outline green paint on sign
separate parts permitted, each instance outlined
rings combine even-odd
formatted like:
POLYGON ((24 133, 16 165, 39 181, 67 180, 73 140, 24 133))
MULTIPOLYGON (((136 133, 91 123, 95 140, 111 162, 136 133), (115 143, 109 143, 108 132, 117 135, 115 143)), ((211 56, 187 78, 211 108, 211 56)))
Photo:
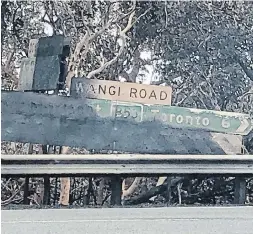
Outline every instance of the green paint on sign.
POLYGON ((209 131, 242 135, 246 135, 252 130, 253 126, 253 122, 249 115, 238 113, 207 110, 187 108, 172 106, 150 105, 145 105, 141 104, 124 102, 104 100, 94 99, 87 99, 87 103, 94 109, 96 110, 99 116, 104 117, 112 117, 136 121, 138 122, 147 121, 160 121, 172 127, 181 128, 199 129, 203 129, 209 131))

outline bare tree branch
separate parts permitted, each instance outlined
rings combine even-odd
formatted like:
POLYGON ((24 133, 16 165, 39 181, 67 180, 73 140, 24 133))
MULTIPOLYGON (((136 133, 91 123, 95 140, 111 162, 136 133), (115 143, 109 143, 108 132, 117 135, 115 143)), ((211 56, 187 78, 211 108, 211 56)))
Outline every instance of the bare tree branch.
POLYGON ((242 69, 245 73, 250 79, 251 80, 253 81, 253 70, 249 69, 243 62, 241 59, 240 60, 238 56, 237 60, 242 69))
POLYGON ((14 199, 16 195, 20 192, 22 187, 24 186, 25 182, 23 182, 19 188, 19 189, 16 190, 9 199, 2 201, 1 200, 1 205, 5 205, 3 206, 10 204, 12 202, 13 202, 14 199))
POLYGON ((72 77, 74 77, 75 73, 75 69, 77 61, 78 61, 78 57, 80 54, 80 52, 84 45, 85 45, 85 48, 88 48, 88 44, 89 36, 87 31, 86 33, 82 38, 79 43, 77 43, 74 53, 71 55, 69 65, 69 70, 66 79, 66 85, 69 89, 72 77))
POLYGON ((150 8, 148 8, 145 12, 138 17, 132 24, 130 28, 135 24, 144 16, 152 9, 150 8))
POLYGON ((122 45, 121 45, 118 53, 114 58, 107 62, 102 65, 102 66, 95 70, 90 72, 87 76, 87 78, 91 78, 95 75, 100 73, 108 67, 114 64, 122 54, 124 50, 126 43, 126 33, 133 27, 135 23, 149 11, 150 11, 151 8, 150 8, 147 10, 142 14, 133 22, 133 19, 135 15, 135 11, 132 12, 129 17, 127 25, 124 29, 119 32, 119 36, 122 41, 122 45))
POLYGON ((182 204, 182 200, 181 191, 182 183, 178 183, 176 187, 177 187, 178 197, 178 202, 180 206, 182 204))
POLYGON ((138 186, 142 178, 143 177, 136 177, 130 187, 126 190, 124 189, 125 181, 124 179, 123 184, 122 188, 123 188, 122 194, 122 198, 126 197, 132 194, 133 192, 134 194, 134 192, 138 186))
POLYGON ((245 97, 249 95, 253 95, 253 86, 251 89, 240 96, 239 99, 243 99, 245 97))
POLYGON ((142 193, 141 194, 134 197, 130 199, 125 201, 125 205, 134 205, 139 204, 145 202, 147 202, 150 198, 162 193, 166 191, 167 187, 167 185, 166 184, 162 184, 162 185, 154 187, 152 187, 149 191, 142 193))
POLYGON ((95 75, 100 73, 108 67, 115 63, 117 60, 122 54, 124 50, 126 43, 126 34, 131 28, 133 26, 132 21, 135 14, 135 10, 134 13, 133 11, 129 17, 127 26, 121 31, 119 33, 120 39, 122 40, 122 44, 121 45, 118 53, 114 58, 109 61, 105 63, 100 67, 97 69, 90 72, 87 76, 87 78, 91 78, 95 75))
MULTIPOLYGON (((87 32, 77 45, 73 54, 70 59, 69 67, 69 71, 67 76, 66 79, 66 83, 67 87, 70 87, 71 79, 75 74, 75 69, 79 67, 80 62, 78 58, 80 55, 81 50, 84 48, 84 52, 82 54, 82 58, 85 59, 87 54, 89 50, 90 44, 107 29, 114 23, 114 24, 120 21, 126 17, 130 14, 128 21, 128 23, 124 30, 123 29, 120 33, 120 37, 122 40, 122 44, 117 55, 111 60, 103 64, 102 65, 102 66, 95 70, 89 73, 87 77, 90 78, 99 73, 116 62, 117 60, 121 55, 123 53, 126 42, 125 35, 132 27, 144 14, 143 14, 139 17, 137 19, 133 24, 132 21, 135 14, 136 1, 134 1, 132 8, 128 13, 114 20, 108 20, 102 28, 94 33, 93 35, 90 35, 90 31, 87 25, 83 22, 87 32)), ((110 7, 114 4, 111 4, 108 11, 110 11, 110 7)))
POLYGON ((80 63, 79 59, 78 58, 80 55, 80 53, 84 46, 84 51, 82 54, 83 59, 85 58, 89 49, 90 44, 100 35, 111 25, 112 21, 108 21, 105 26, 96 32, 92 35, 90 35, 90 31, 88 29, 86 33, 77 44, 75 50, 70 59, 69 67, 69 71, 67 76, 66 79, 66 83, 67 87, 70 87, 70 85, 72 77, 74 77, 75 73, 75 69, 80 63))
POLYGON ((85 24, 84 13, 82 9, 81 11, 81 15, 83 24, 88 34, 89 37, 91 33, 90 30, 90 29, 86 23, 85 24))
MULTIPOLYGON (((10 177, 7 182, 6 180, 6 183, 4 184, 3 185, 4 188, 8 190, 10 190, 7 185, 10 183, 11 179, 10 177)), ((3 183, 3 181, 0 182, 3 183)))

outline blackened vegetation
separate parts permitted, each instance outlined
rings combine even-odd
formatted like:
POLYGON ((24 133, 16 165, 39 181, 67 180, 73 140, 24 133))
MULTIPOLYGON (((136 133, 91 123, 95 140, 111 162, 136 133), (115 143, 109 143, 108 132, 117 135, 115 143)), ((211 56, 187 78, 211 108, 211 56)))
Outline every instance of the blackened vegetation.
MULTIPOLYGON (((134 193, 122 201, 123 206, 133 206, 142 204, 146 206, 157 206, 190 205, 228 205, 234 203, 235 178, 222 176, 215 177, 201 176, 196 177, 192 176, 188 176, 183 178, 179 177, 175 177, 171 180, 166 182, 162 185, 155 187, 157 179, 156 177, 148 178, 143 179, 134 193), (155 199, 152 199, 155 195, 155 199)), ((99 206, 108 207, 111 203, 111 183, 108 177, 104 179, 98 178, 76 178, 71 178, 70 207, 81 207, 85 206, 94 207, 101 207, 99 206), (100 186, 103 186, 101 199, 98 191, 100 186)), ((38 202, 38 200, 34 200, 35 194, 38 196, 40 191, 38 188, 42 185, 44 179, 38 178, 30 178, 30 181, 28 193, 28 202, 33 208, 46 207, 45 205, 49 205, 51 207, 58 207, 58 201, 60 194, 60 184, 58 178, 52 178, 50 186, 50 199, 48 203, 38 202)), ((20 192, 17 193, 14 200, 10 203, 6 202, 11 196, 11 191, 2 193, 2 205, 5 205, 7 209, 16 204, 20 204, 19 209, 23 207, 21 204, 23 203, 23 186, 20 192)), ((253 182, 251 178, 246 178, 246 198, 247 196, 246 204, 252 204, 253 200, 253 182)), ((7 180, 9 180, 8 185, 20 187, 25 180, 21 179, 2 179, 4 185, 7 180)))

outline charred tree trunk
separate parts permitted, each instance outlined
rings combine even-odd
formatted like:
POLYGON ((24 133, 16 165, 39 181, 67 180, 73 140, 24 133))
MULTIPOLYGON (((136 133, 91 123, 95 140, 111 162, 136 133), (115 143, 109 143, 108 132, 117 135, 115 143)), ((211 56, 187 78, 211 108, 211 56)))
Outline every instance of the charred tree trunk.
POLYGON ((157 195, 166 192, 168 188, 168 184, 166 183, 152 188, 148 191, 140 194, 140 195, 137 196, 125 201, 125 205, 136 205, 141 203, 148 202, 150 198, 157 195))

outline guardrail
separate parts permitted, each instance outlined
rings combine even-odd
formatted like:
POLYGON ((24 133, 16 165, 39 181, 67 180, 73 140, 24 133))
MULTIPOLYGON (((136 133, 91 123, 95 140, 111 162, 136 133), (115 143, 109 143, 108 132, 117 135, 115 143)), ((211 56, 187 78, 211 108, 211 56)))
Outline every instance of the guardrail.
POLYGON ((182 174, 218 174, 249 175, 253 174, 253 155, 153 155, 119 154, 79 155, 57 155, 1 155, 1 173, 3 176, 8 175, 60 175, 64 176, 75 175, 125 175, 146 175, 150 174, 157 175, 182 174))

